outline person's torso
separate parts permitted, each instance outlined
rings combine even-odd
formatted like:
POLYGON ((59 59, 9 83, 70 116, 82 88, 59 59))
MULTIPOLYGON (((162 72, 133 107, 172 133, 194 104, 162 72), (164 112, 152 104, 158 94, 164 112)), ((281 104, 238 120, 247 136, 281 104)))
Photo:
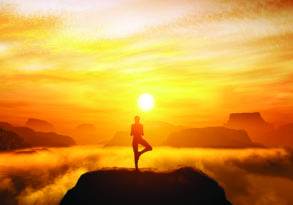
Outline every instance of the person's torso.
POLYGON ((141 124, 132 124, 132 135, 135 137, 142 137, 143 135, 143 125, 141 124))

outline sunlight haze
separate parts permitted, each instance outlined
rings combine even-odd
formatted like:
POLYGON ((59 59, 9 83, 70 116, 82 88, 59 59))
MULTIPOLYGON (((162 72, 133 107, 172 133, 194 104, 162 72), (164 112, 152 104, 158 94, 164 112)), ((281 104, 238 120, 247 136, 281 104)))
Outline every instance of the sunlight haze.
POLYGON ((274 1, 260 0, 249 3, 239 0, 233 2, 216 0, 176 1, 134 1, 126 0, 112 1, 65 0, 39 1, 1 0, 0 27, 0 83, 0 117, 21 126, 27 118, 32 117, 44 119, 56 124, 57 130, 64 131, 83 123, 92 123, 107 132, 124 128, 139 110, 137 106, 137 96, 146 91, 156 97, 156 111, 148 114, 147 119, 153 121, 166 121, 174 124, 191 126, 222 125, 230 112, 261 112, 269 122, 283 123, 293 120, 292 63, 292 36, 292 4, 287 1, 274 1))

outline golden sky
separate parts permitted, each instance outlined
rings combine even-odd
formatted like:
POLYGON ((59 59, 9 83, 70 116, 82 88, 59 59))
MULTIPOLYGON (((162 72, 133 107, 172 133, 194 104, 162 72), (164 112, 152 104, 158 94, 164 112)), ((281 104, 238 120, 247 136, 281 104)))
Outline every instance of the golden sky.
POLYGON ((260 111, 267 120, 273 122, 284 122, 293 121, 293 5, 291 0, 237 0, 233 1, 219 0, 108 0, 101 1, 86 0, 0 0, 0 120, 22 124, 29 117, 41 118, 53 122, 58 129, 69 129, 81 123, 93 123, 100 127, 111 130, 125 129, 138 111, 136 101, 140 93, 149 93, 154 96, 156 103, 155 108, 150 112, 142 114, 145 120, 156 120, 191 126, 219 125, 223 123, 231 112, 247 112, 260 111))

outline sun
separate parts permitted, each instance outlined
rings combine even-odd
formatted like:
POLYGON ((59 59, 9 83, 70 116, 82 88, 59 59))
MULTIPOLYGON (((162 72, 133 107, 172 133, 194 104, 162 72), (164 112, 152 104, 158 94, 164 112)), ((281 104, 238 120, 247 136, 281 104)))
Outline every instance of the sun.
POLYGON ((140 109, 144 111, 148 111, 152 109, 154 106, 154 97, 151 95, 147 93, 143 93, 145 94, 141 94, 138 99, 138 105, 140 109))

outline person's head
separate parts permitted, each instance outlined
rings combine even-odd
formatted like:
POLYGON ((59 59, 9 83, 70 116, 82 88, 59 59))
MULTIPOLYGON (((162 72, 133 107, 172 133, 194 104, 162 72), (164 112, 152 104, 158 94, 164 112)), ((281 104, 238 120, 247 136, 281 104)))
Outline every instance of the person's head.
POLYGON ((135 116, 134 119, 135 123, 139 123, 140 121, 140 117, 139 116, 135 116))

